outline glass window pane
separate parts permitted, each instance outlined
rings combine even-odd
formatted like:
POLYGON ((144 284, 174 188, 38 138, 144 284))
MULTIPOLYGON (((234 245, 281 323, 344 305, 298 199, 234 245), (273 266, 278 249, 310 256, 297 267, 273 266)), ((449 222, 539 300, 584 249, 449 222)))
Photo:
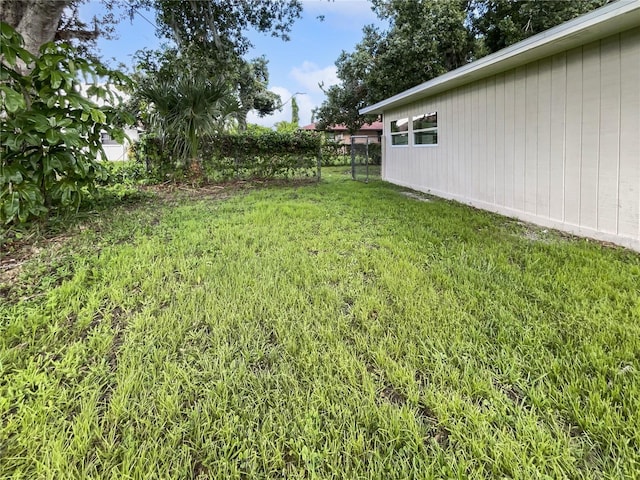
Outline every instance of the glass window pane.
POLYGON ((426 114, 420 115, 413 117, 413 129, 418 130, 437 127, 437 112, 431 112, 426 114))
POLYGON ((417 145, 422 145, 437 144, 437 129, 432 131, 424 132, 418 132, 414 133, 414 143, 417 145))
POLYGON ((408 130, 408 126, 409 122, 407 117, 402 119, 396 120, 391 122, 391 131, 392 133, 401 132, 407 132, 408 130))
POLYGON ((402 134, 396 134, 391 136, 392 144, 393 145, 408 145, 408 135, 409 134, 406 133, 402 134))

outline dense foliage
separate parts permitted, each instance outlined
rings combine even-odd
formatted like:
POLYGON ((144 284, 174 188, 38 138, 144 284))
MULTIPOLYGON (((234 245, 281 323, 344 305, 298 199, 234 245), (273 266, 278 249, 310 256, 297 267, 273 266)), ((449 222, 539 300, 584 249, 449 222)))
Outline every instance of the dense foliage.
POLYGON ((225 82, 238 103, 237 119, 240 129, 245 129, 247 113, 253 110, 261 117, 272 113, 281 106, 281 97, 268 90, 269 75, 265 56, 249 60, 244 57, 251 45, 245 33, 251 28, 287 40, 292 23, 301 15, 302 7, 298 0, 244 0, 232 2, 213 0, 190 2, 171 0, 135 0, 129 4, 132 11, 140 7, 149 7, 155 9, 159 35, 175 41, 175 47, 166 48, 156 51, 144 51, 138 57, 138 68, 142 82, 149 78, 153 81, 157 78, 164 80, 178 75, 194 75, 225 82))
POLYGON ((254 110, 260 118, 269 115, 281 106, 280 96, 268 90, 269 76, 267 59, 263 56, 249 60, 240 57, 228 58, 223 62, 208 53, 203 53, 201 49, 195 45, 180 47, 164 47, 158 50, 141 50, 137 52, 134 78, 139 86, 134 91, 130 104, 133 112, 137 114, 142 122, 146 124, 145 99, 140 97, 139 93, 150 85, 160 82, 170 83, 187 76, 202 77, 219 83, 224 82, 229 94, 233 96, 237 105, 236 117, 240 128, 245 129, 247 113, 254 110))
POLYGON ((224 81, 220 79, 210 79, 201 75, 193 75, 188 73, 169 79, 151 78, 139 88, 137 94, 148 103, 147 125, 170 153, 177 166, 186 165, 198 171, 201 158, 201 143, 210 136, 223 130, 227 121, 238 111, 238 106, 224 81))
MULTIPOLYGON (((252 125, 247 130, 233 133, 222 132, 201 138, 201 171, 198 181, 205 183, 239 179, 264 179, 318 176, 318 157, 325 154, 320 135, 309 132, 278 132, 252 125)), ((134 146, 134 157, 145 166, 148 179, 152 181, 169 180, 182 180, 190 173, 184 165, 177 165, 173 160, 171 149, 167 149, 160 139, 151 135, 144 135, 134 146)))
POLYGON ((204 166, 212 179, 221 180, 235 178, 278 178, 296 176, 314 176, 319 175, 318 164, 321 146, 321 136, 310 132, 303 132, 285 133, 272 131, 259 133, 245 132, 234 134, 222 134, 212 137, 205 147, 206 152, 204 166))
POLYGON ((428 0, 413 1, 397 0, 373 0, 374 10, 381 19, 388 22, 389 27, 385 30, 370 25, 364 28, 362 40, 351 53, 343 52, 336 62, 338 79, 342 82, 325 90, 327 98, 316 113, 320 125, 344 123, 353 131, 372 118, 360 116, 358 110, 464 65, 469 62, 603 5, 606 0, 551 1, 525 0, 515 2, 510 0, 452 0, 448 1, 428 0))
POLYGON ((487 53, 491 53, 585 13, 606 4, 607 0, 540 1, 532 0, 525 1, 495 0, 475 0, 472 5, 475 9, 472 22, 473 31, 482 39, 483 47, 487 53))
POLYGON ((49 43, 41 47, 39 56, 32 55, 23 48, 21 36, 8 24, 1 24, 1 38, 0 85, 2 104, 0 116, 0 220, 1 224, 20 223, 43 215, 52 208, 77 208, 94 186, 96 180, 104 174, 98 159, 103 153, 100 134, 107 133, 113 138, 122 140, 124 136, 122 129, 114 126, 130 118, 110 106, 99 106, 80 93, 81 75, 86 80, 100 78, 102 83, 89 87, 87 94, 106 103, 114 104, 116 95, 110 86, 127 84, 128 78, 121 73, 109 71, 99 64, 82 59, 72 47, 49 43))
POLYGON ((287 40, 290 29, 296 19, 301 16, 302 6, 300 0, 236 0, 232 2, 224 0, 188 1, 178 0, 135 0, 130 2, 131 8, 144 7, 154 8, 157 13, 156 22, 160 29, 160 35, 173 40, 181 47, 187 45, 196 46, 219 58, 241 56, 247 52, 251 45, 246 33, 250 28, 287 40))

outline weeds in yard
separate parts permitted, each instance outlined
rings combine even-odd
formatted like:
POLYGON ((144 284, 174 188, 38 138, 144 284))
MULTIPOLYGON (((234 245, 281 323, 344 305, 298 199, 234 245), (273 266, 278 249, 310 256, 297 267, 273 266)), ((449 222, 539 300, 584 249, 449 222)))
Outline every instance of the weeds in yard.
POLYGON ((55 251, 46 249, 29 261, 4 294, 0 308, 0 472, 8 477, 28 478, 633 478, 640 469, 640 255, 566 237, 442 200, 419 201, 384 183, 356 184, 338 171, 320 184, 243 189, 232 195, 172 197, 114 211, 92 220, 55 251))

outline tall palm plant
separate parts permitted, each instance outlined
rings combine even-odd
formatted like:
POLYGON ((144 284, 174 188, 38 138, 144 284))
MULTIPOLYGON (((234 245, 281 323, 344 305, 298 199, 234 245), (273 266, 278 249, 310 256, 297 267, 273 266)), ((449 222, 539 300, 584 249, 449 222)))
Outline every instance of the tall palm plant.
POLYGON ((238 103, 225 82, 198 75, 184 75, 171 79, 146 78, 138 90, 138 95, 150 105, 148 122, 158 137, 169 147, 178 164, 186 165, 198 176, 201 169, 200 147, 202 138, 212 135, 224 129, 233 120, 240 109, 238 103))

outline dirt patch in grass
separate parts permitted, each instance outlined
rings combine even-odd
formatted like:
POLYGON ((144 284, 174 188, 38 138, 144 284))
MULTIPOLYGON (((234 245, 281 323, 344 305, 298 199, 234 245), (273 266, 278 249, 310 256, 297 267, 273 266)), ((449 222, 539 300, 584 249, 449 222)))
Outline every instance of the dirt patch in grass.
POLYGON ((382 390, 380 393, 381 398, 386 401, 395 406, 400 407, 404 406, 407 401, 406 397, 393 388, 393 386, 387 385, 382 390))
POLYGON ((418 192, 410 191, 403 191, 399 193, 408 198, 409 198, 423 202, 429 202, 433 200, 430 197, 425 194, 423 194, 418 192))
MULTIPOLYGON (((117 306, 110 311, 111 319, 111 325, 114 335, 106 357, 107 362, 111 376, 118 370, 120 349, 124 342, 125 326, 125 312, 121 307, 117 306)), ((116 386, 112 380, 102 389, 100 397, 100 403, 106 411, 116 386)))
POLYGON ((46 249, 50 250, 52 255, 60 251, 72 236, 69 235, 59 235, 48 238, 35 238, 35 236, 25 240, 15 241, 7 245, 2 246, 3 253, 0 257, 0 293, 4 289, 9 290, 12 283, 16 282, 20 275, 25 264, 32 258, 38 255, 46 249))
POLYGON ((316 179, 277 179, 273 180, 235 180, 218 184, 212 184, 201 186, 197 186, 186 184, 167 183, 143 187, 144 191, 157 195, 160 199, 169 203, 173 203, 177 200, 189 199, 193 200, 204 199, 208 199, 223 200, 239 194, 248 192, 256 189, 282 186, 293 187, 312 185, 317 183, 316 179))

